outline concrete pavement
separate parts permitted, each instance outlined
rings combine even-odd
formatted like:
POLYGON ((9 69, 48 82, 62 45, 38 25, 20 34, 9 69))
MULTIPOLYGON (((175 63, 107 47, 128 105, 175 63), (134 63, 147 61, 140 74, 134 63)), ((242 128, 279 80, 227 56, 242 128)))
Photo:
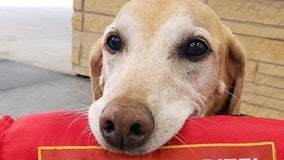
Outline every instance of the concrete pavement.
POLYGON ((0 58, 3 58, 40 67, 54 70, 66 73, 71 73, 72 31, 71 19, 73 11, 73 8, 51 8, 29 7, 0 7, 0 58))
POLYGON ((26 7, 20 8, 0 7, 0 117, 4 114, 9 114, 16 118, 30 113, 51 111, 60 110, 86 110, 92 101, 89 79, 72 75, 71 68, 71 35, 72 30, 71 25, 72 8, 32 8, 26 7))
POLYGON ((90 86, 90 82, 89 78, 75 76, 52 71, 45 69, 43 69, 28 65, 10 61, 8 60, 0 59, 0 116, 4 114, 8 114, 14 117, 19 117, 30 113, 41 112, 53 111, 60 110, 80 110, 87 111, 88 107, 92 101, 90 86))

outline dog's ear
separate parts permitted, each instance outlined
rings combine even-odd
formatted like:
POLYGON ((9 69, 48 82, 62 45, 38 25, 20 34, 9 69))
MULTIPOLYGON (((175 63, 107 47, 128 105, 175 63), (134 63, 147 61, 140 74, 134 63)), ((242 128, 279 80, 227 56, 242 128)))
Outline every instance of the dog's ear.
POLYGON ((99 99, 102 95, 103 93, 103 89, 104 83, 102 77, 102 71, 103 67, 102 62, 103 55, 102 54, 102 39, 99 39, 94 45, 91 50, 90 55, 90 70, 91 82, 93 94, 94 101, 95 100, 99 99))
POLYGON ((245 50, 240 42, 237 38, 238 37, 234 36, 228 28, 226 28, 227 32, 226 36, 227 42, 227 49, 225 63, 225 73, 228 81, 226 82, 225 82, 227 86, 227 90, 229 93, 229 97, 227 100, 226 105, 230 108, 227 108, 227 113, 230 114, 240 114, 241 97, 244 80, 245 70, 245 50))

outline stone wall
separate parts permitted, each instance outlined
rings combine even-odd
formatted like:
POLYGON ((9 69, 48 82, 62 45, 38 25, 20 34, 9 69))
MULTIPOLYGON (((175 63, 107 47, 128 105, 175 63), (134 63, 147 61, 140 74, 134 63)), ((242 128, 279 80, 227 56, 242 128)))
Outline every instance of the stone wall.
POLYGON ((120 9, 128 0, 73 0, 74 4, 74 11, 72 21, 73 30, 72 47, 72 60, 73 72, 82 75, 89 75, 88 64, 89 50, 90 52, 91 47, 94 43, 100 36, 103 32, 106 26, 111 23, 116 14, 120 9))
MULTIPOLYGON (((244 45, 247 51, 246 81, 245 82, 243 94, 242 112, 247 114, 265 117, 284 119, 284 8, 284 1, 276 0, 237 0, 233 1, 223 0, 208 0, 208 5, 213 8, 227 26, 231 28, 233 32, 237 35, 244 45)), ((74 0, 73 29, 73 71, 78 74, 84 75, 88 75, 88 58, 90 49, 92 45, 100 36, 107 25, 111 23, 115 15, 127 0, 74 0)))

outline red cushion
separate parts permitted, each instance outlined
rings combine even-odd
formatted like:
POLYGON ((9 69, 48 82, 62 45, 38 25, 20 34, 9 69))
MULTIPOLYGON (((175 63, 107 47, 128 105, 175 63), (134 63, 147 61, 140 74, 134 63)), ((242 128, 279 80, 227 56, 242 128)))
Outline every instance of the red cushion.
MULTIPOLYGON (((169 159, 173 160, 182 159, 189 159, 185 156, 195 156, 190 159, 223 160, 223 159, 242 160, 260 160, 259 156, 267 156, 273 159, 284 160, 284 121, 260 118, 228 116, 213 116, 211 117, 188 119, 178 135, 168 142, 165 147, 151 154, 141 157, 142 160, 154 159, 160 157, 159 159, 169 159)), ((139 157, 131 157, 123 155, 111 153, 100 148, 97 142, 91 133, 88 124, 86 113, 67 111, 65 112, 55 112, 35 114, 30 115, 14 120, 8 116, 3 116, 0 120, 0 160, 36 160, 38 159, 45 160, 49 158, 44 158, 45 154, 60 157, 62 160, 63 153, 58 152, 64 150, 64 156, 68 155, 75 160, 76 156, 71 156, 71 153, 78 155, 77 159, 97 159, 92 156, 101 156, 100 160, 117 158, 128 159, 139 159, 139 157)))

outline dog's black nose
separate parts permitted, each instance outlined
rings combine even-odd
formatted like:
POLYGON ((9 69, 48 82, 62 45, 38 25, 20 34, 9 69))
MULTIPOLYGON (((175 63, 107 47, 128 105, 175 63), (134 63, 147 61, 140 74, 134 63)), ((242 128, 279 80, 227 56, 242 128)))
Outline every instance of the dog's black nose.
POLYGON ((99 125, 100 123, 100 129, 104 139, 110 145, 120 150, 128 150, 136 148, 140 146, 148 140, 148 138, 151 134, 154 127, 154 119, 152 114, 149 110, 148 107, 136 101, 127 99, 118 99, 108 103, 104 110, 103 110, 101 115, 99 125))

